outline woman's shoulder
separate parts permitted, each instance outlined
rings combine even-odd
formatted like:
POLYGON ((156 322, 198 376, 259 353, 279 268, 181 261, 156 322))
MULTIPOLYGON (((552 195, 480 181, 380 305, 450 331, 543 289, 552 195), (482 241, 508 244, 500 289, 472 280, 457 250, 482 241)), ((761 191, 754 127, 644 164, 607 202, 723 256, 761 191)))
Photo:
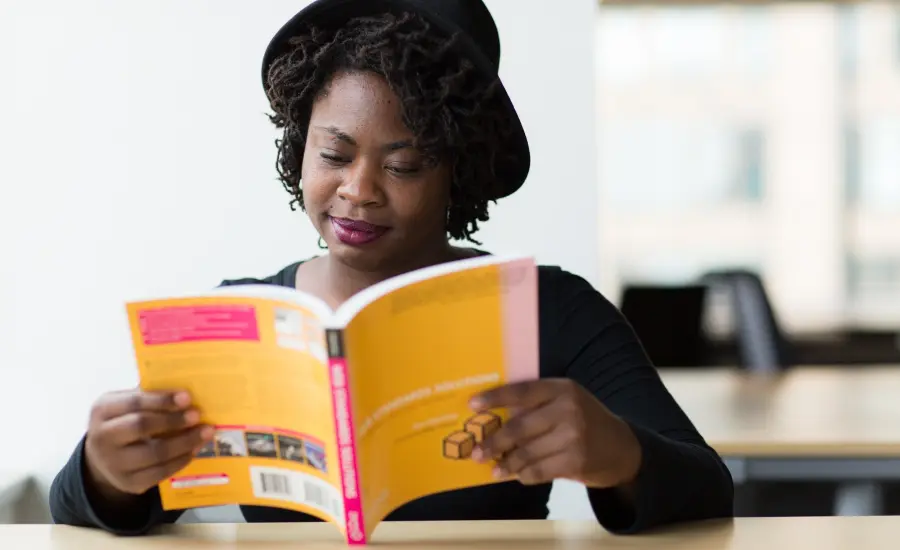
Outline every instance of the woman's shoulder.
POLYGON ((289 287, 295 287, 297 268, 308 260, 302 260, 291 264, 274 274, 260 278, 252 277, 247 277, 223 280, 219 286, 254 285, 271 285, 289 287))
POLYGON ((586 292, 598 293, 593 286, 583 277, 556 265, 542 265, 537 266, 538 271, 539 293, 568 294, 586 292))
POLYGON ((558 266, 540 265, 538 269, 538 288, 541 317, 546 322, 551 320, 555 323, 565 324, 577 318, 581 322, 589 322, 594 326, 621 321, 621 315, 617 307, 584 277, 558 266))

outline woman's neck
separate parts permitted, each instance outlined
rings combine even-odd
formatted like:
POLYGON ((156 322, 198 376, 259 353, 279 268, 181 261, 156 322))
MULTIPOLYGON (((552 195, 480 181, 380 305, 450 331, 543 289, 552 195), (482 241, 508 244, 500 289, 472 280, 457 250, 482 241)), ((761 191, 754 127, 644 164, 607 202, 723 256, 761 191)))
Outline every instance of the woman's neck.
POLYGON ((366 271, 359 270, 345 264, 332 255, 328 255, 323 258, 323 274, 332 298, 341 303, 366 288, 397 275, 418 269, 467 257, 466 251, 452 246, 447 242, 446 245, 438 248, 429 254, 417 254, 414 260, 384 270, 366 271))

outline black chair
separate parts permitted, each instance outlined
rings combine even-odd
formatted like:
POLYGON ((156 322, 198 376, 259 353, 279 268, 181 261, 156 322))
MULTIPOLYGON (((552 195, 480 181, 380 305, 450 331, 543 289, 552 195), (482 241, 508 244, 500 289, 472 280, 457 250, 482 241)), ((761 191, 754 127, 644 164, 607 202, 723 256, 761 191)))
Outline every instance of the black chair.
POLYGON ((761 277, 752 271, 736 269, 711 272, 703 276, 701 280, 712 289, 724 290, 729 296, 733 315, 738 349, 739 363, 741 367, 755 372, 778 371, 788 368, 796 362, 795 350, 779 324, 776 315, 768 297, 761 277))
POLYGON ((703 330, 703 317, 706 305, 706 287, 702 285, 674 286, 630 285, 624 289, 620 310, 635 331, 651 361, 658 367, 696 367, 706 365, 708 360, 708 343, 703 330))

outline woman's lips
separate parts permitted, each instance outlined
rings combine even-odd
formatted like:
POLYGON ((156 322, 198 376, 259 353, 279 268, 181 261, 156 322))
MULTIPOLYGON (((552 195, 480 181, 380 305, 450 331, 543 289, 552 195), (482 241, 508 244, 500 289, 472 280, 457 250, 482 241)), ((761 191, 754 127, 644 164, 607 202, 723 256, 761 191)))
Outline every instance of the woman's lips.
POLYGON ((361 221, 344 218, 335 218, 330 218, 334 232, 337 237, 342 243, 354 246, 358 246, 370 243, 376 240, 385 234, 389 229, 388 227, 380 226, 361 221))

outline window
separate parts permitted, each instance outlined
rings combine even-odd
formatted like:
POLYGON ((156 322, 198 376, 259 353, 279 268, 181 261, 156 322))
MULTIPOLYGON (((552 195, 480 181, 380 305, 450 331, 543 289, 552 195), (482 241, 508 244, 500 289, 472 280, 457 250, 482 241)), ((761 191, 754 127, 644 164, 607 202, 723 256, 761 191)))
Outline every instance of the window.
POLYGON ((713 1, 691 6, 636 1, 626 4, 601 2, 598 32, 598 97, 601 287, 613 297, 630 281, 685 281, 709 269, 754 266, 763 277, 787 330, 809 330, 890 320, 900 325, 900 101, 900 6, 887 0, 860 3, 784 2, 744 5, 713 1))
POLYGON ((844 173, 845 201, 852 204, 858 201, 860 193, 859 134, 857 126, 854 122, 845 123, 843 134, 844 164, 844 173))
POLYGON ((733 66, 738 67, 743 74, 753 77, 764 77, 771 67, 774 53, 774 38, 772 34, 772 20, 769 10, 763 6, 741 6, 733 8, 732 14, 733 28, 728 30, 733 37, 732 42, 734 49, 733 66))
POLYGON ((649 22, 648 29, 649 47, 657 63, 657 70, 668 76, 678 78, 690 78, 713 75, 722 71, 726 60, 724 49, 726 34, 726 22, 722 10, 716 7, 693 7, 656 12, 649 22))
POLYGON ((764 168, 763 164, 764 144, 764 136, 761 130, 754 129, 740 131, 737 147, 737 162, 734 170, 735 184, 732 197, 738 200, 759 201, 763 198, 763 190, 764 186, 763 177, 764 168))
POLYGON ((884 302, 886 297, 888 297, 889 308, 900 301, 900 254, 890 257, 883 257, 871 258, 855 256, 851 256, 849 263, 849 270, 848 285, 853 298, 864 304, 869 303, 884 302))
POLYGON ((895 43, 897 63, 900 67, 900 4, 895 7, 894 26, 895 24, 895 43))
POLYGON ((616 207, 630 210, 639 209, 665 210, 702 208, 727 203, 757 202, 762 198, 762 160, 763 134, 758 130, 733 129, 719 124, 668 120, 647 120, 616 123, 611 122, 601 130, 601 194, 616 207))
POLYGON ((859 176, 857 202, 869 211, 900 211, 900 117, 883 118, 863 122, 859 139, 859 176))
POLYGON ((859 58, 859 38, 858 34, 859 24, 858 11, 856 6, 843 6, 837 6, 838 30, 838 60, 841 71, 841 77, 848 82, 855 77, 859 58))

